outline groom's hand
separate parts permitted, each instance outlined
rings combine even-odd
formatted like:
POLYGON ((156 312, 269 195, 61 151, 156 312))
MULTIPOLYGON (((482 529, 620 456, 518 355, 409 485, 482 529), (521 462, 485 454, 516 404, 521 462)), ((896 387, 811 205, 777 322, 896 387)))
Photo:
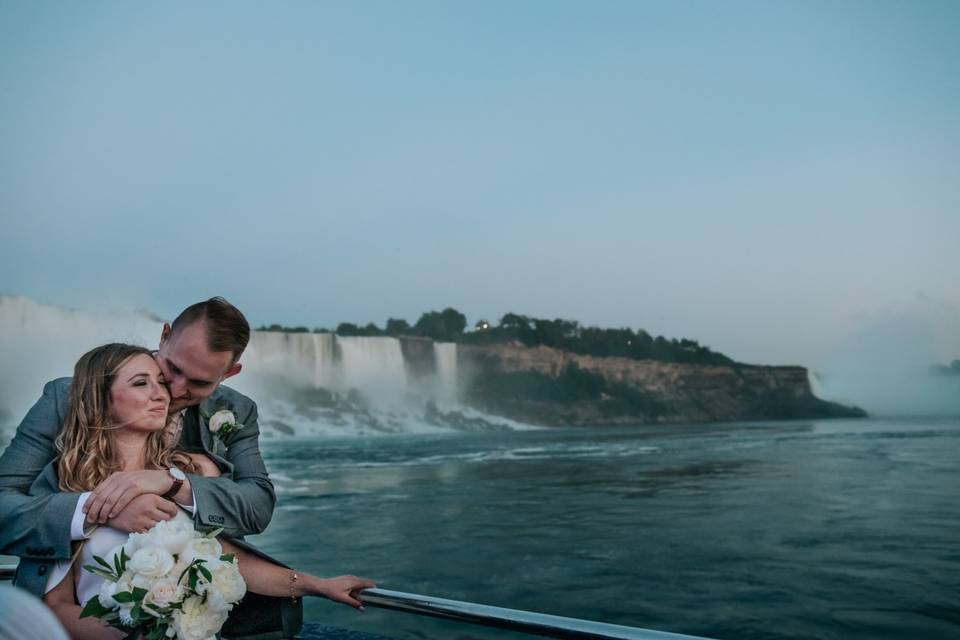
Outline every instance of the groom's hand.
POLYGON ((160 521, 172 519, 177 513, 177 506, 172 502, 152 493, 146 493, 136 497, 113 518, 108 521, 109 526, 118 530, 129 533, 134 533, 147 531, 160 521))
POLYGON ((137 470, 139 471, 116 472, 112 473, 94 489, 84 505, 88 523, 103 523, 119 514, 129 502, 138 496, 147 493, 162 495, 171 487, 173 481, 167 471, 159 470, 137 470))

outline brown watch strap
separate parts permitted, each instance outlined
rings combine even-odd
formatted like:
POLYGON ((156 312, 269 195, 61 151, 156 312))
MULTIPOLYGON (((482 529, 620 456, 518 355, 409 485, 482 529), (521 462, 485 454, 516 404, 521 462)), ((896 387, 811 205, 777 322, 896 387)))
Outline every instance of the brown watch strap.
POLYGON ((170 489, 165 493, 161 497, 165 499, 172 499, 180 489, 182 486, 184 481, 180 479, 174 478, 173 483, 170 489))

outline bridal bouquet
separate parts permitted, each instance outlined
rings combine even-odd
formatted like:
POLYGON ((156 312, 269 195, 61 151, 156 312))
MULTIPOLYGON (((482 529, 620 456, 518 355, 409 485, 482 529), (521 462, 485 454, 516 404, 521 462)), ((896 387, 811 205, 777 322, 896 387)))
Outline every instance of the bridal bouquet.
POLYGON ((84 569, 104 579, 99 595, 91 598, 84 606, 80 617, 95 616, 112 626, 128 633, 127 639, 144 638, 148 640, 205 640, 214 638, 226 620, 229 610, 246 594, 246 586, 233 555, 223 555, 221 545, 215 538, 219 531, 203 535, 193 529, 192 524, 174 519, 158 523, 146 533, 130 535, 127 542, 108 553, 106 558, 94 556, 97 565, 85 565, 84 569))

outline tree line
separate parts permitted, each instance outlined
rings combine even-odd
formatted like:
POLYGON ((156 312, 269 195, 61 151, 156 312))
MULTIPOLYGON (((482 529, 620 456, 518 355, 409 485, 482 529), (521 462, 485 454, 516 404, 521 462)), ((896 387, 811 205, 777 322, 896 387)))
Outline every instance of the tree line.
MULTIPOLYGON (((663 336, 653 336, 642 329, 618 328, 604 328, 581 325, 578 321, 561 319, 548 320, 514 313, 506 313, 496 325, 481 320, 472 331, 467 331, 467 316, 452 308, 424 313, 413 326, 403 319, 389 318, 383 329, 373 323, 362 326, 351 323, 341 323, 333 330, 317 328, 311 331, 334 333, 341 336, 419 336, 442 342, 454 342, 480 345, 519 342, 527 346, 545 346, 580 354, 605 357, 619 357, 699 364, 730 365, 737 364, 732 359, 690 339, 669 339, 663 336)), ((307 327, 287 327, 274 324, 258 327, 260 331, 311 332, 307 327)))

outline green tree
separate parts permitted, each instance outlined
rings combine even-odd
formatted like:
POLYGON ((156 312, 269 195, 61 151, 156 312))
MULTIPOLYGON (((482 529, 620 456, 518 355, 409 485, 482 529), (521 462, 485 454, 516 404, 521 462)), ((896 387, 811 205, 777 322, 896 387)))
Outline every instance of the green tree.
POLYGON ((335 331, 337 335, 344 336, 357 336, 361 335, 361 329, 356 325, 352 323, 340 323, 337 327, 335 331))
POLYGON ((403 319, 389 318, 386 323, 386 333, 391 336, 408 335, 412 333, 412 330, 407 321, 403 319))
POLYGON ((414 327, 414 332, 418 335, 429 337, 437 341, 457 341, 462 335, 466 325, 466 319, 465 315, 452 308, 446 308, 441 312, 431 311, 423 314, 414 327))

